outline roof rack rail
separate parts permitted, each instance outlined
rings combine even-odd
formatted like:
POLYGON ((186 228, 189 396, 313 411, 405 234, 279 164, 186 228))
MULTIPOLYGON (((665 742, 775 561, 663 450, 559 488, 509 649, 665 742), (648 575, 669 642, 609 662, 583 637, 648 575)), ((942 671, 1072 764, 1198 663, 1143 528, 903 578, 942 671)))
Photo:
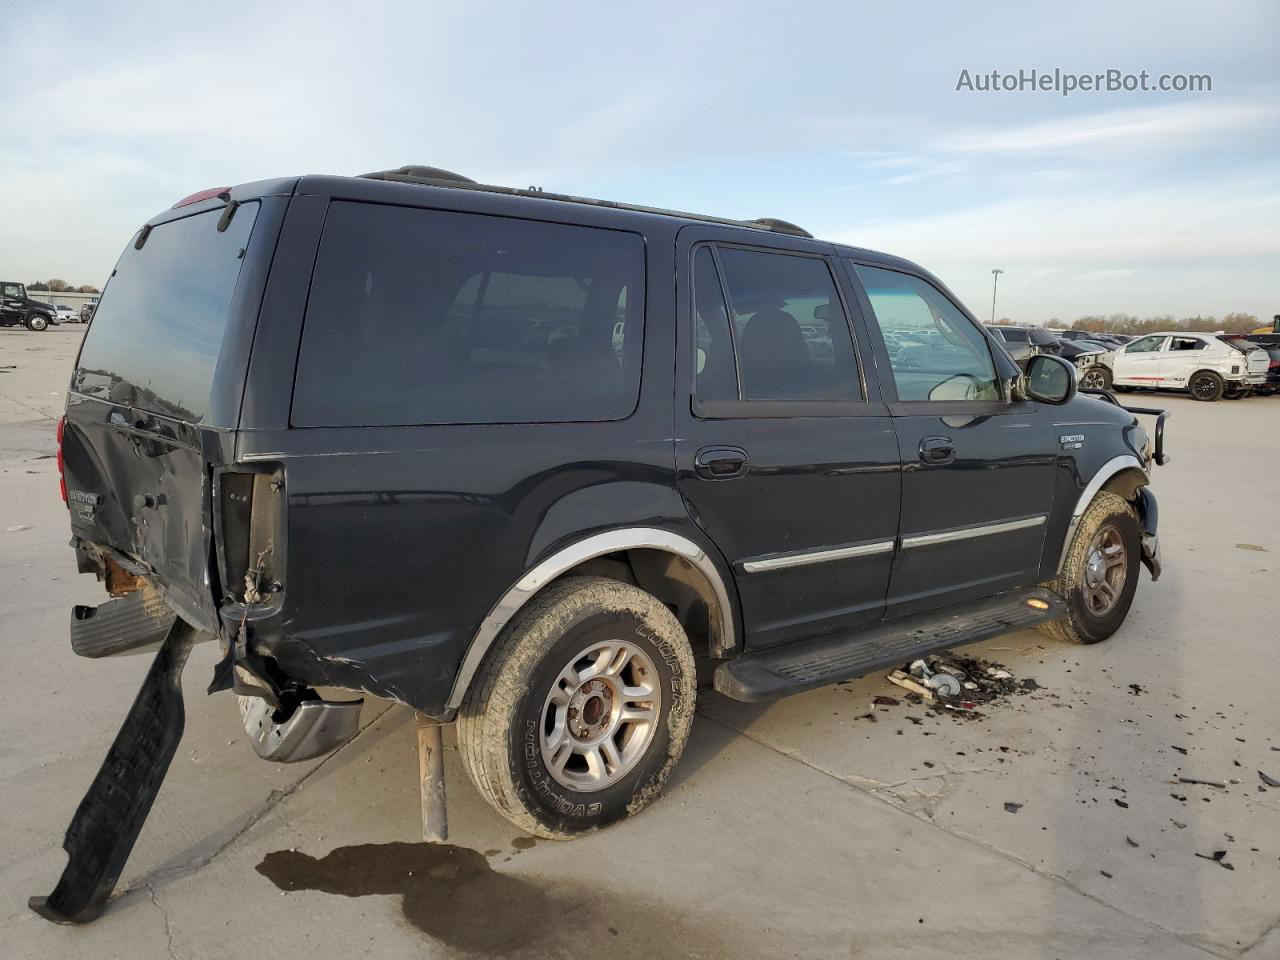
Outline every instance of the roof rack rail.
POLYGON ((777 218, 759 218, 751 220, 738 220, 647 206, 546 192, 540 186, 524 189, 479 183, 467 177, 441 168, 424 165, 406 165, 392 170, 360 174, 359 178, 374 179, 520 196, 605 207, 675 217, 703 222, 767 231, 775 233, 812 239, 813 235, 795 224, 777 218))

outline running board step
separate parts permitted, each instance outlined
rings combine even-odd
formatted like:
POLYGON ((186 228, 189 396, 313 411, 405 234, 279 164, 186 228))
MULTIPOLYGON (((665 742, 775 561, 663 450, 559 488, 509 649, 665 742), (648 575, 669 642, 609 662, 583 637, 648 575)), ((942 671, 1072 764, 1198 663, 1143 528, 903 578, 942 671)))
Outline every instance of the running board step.
POLYGON ((716 691, 737 701, 754 702, 779 698, 897 666, 932 652, 978 641, 1059 618, 1067 613, 1063 598, 1044 588, 1026 588, 976 602, 902 619, 882 622, 861 630, 828 635, 738 657, 715 668, 714 681, 716 691))
POLYGON ((70 629, 72 651, 82 657, 99 658, 122 653, 162 642, 173 626, 175 615, 154 588, 144 587, 127 595, 97 606, 77 605, 73 607, 70 629))

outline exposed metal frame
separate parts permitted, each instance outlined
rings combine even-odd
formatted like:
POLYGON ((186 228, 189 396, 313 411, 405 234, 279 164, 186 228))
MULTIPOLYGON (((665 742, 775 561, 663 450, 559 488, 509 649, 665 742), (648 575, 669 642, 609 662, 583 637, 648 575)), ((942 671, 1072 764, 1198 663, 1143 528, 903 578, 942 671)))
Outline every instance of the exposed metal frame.
POLYGON ((978 538, 1043 525, 1046 521, 1047 515, 1042 514, 1023 518, 932 533, 907 536, 902 538, 902 548, 907 549, 978 538))
POLYGON ((620 551, 635 549, 652 549, 674 554, 690 562, 709 581, 719 608, 719 622, 711 624, 713 650, 723 653, 733 648, 735 639, 733 611, 726 586, 711 557, 696 543, 682 535, 658 528, 635 527, 610 531, 587 537, 556 552, 525 573, 498 601, 485 618, 470 643, 459 669, 446 705, 452 711, 459 707, 484 658, 503 629, 516 613, 544 587, 558 576, 586 561, 620 551))
POLYGON ((798 567, 846 559, 870 556, 893 552, 896 545, 896 538, 882 540, 836 548, 814 550, 744 561, 741 566, 746 573, 758 573, 798 567))
POLYGON ((1149 476, 1136 456, 1130 455, 1120 455, 1106 462, 1097 470, 1082 492, 1074 508, 1063 542, 1057 570, 1061 570, 1082 516, 1098 493, 1107 482, 1120 473, 1130 468, 1138 470, 1149 482, 1149 476))

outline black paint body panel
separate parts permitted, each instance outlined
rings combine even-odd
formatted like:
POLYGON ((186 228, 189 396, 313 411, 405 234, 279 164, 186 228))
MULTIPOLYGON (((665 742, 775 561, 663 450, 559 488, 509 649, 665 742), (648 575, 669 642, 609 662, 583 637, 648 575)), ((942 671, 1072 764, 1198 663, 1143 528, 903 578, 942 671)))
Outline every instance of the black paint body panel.
MULTIPOLYGON (((216 414, 200 425, 171 422, 73 395, 68 400, 67 483, 102 499, 91 521, 72 516, 73 533, 148 565, 184 619, 214 631, 225 596, 214 551, 216 477, 225 468, 283 471, 283 537, 273 615, 257 622, 255 644, 289 676, 304 683, 366 689, 442 717, 467 646, 498 599, 536 563, 594 532, 652 526, 680 533, 705 549, 720 572, 731 604, 738 651, 775 646, 1035 584, 1053 575, 1076 500, 1099 467, 1116 457, 1141 455, 1130 444, 1133 415, 1082 395, 1061 408, 1010 402, 995 415, 907 410, 885 386, 888 357, 865 321, 869 305, 844 257, 910 272, 946 288, 907 261, 812 240, 640 211, 520 196, 352 178, 306 177, 236 188, 236 198, 262 197, 264 229, 248 251, 219 377, 216 414), (334 199, 480 213, 633 231, 645 239, 645 309, 641 394, 635 412, 620 421, 587 423, 290 428, 290 408, 308 293, 329 202, 334 199), (832 415, 699 418, 691 410, 688 253, 707 239, 825 256, 837 279, 860 362, 865 401, 832 415), (751 559, 876 541, 1040 514, 1045 522, 1014 534, 755 574, 742 566, 751 559), (698 449, 728 445, 749 452, 750 468, 738 479, 702 480, 692 467, 698 449), (947 467, 920 464, 920 440, 942 434, 956 441, 958 459, 947 467), (134 499, 159 495, 166 520, 138 535, 134 499), (1082 447, 1064 450, 1059 436, 1086 433, 1082 447)), ((1013 365, 997 351, 997 367, 1008 376, 1013 365)))

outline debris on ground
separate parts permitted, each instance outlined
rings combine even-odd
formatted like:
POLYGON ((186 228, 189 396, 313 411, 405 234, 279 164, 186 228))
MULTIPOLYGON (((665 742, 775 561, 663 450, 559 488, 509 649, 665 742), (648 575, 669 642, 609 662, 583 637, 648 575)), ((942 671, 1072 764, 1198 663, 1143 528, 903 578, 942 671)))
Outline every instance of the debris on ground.
POLYGON ((1042 689, 1034 679, 1017 680, 1004 665, 945 652, 912 661, 887 675, 888 680, 907 691, 907 700, 912 703, 929 705, 934 715, 950 714, 970 718, 982 717, 979 707, 1016 694, 1021 695, 1042 689))
POLYGON ((1194 855, 1198 858, 1209 860, 1217 863, 1222 867, 1228 870, 1234 870, 1234 866, 1224 860, 1227 850, 1213 851, 1212 855, 1207 855, 1196 852, 1194 855))
POLYGON ((1005 802, 1003 806, 1007 812, 1015 814, 1022 808, 1023 804, 1010 802, 1005 802))
POLYGON ((1265 785, 1269 787, 1280 787, 1280 780, 1272 777, 1261 770, 1257 771, 1260 778, 1265 785))
POLYGON ((1171 745, 1171 748, 1183 755, 1187 755, 1187 748, 1175 745, 1171 745))
POLYGON ((1227 783, 1220 781, 1215 781, 1189 777, 1179 776, 1177 782, 1188 784, 1209 786, 1221 789, 1226 789, 1227 783))
POLYGON ((1129 804, 1125 801, 1117 798, 1113 798, 1113 802, 1118 806, 1125 809, 1129 809, 1129 804))
POLYGON ((1127 836, 1125 837, 1126 843, 1133 848, 1137 848, 1141 845, 1138 842, 1127 836))

